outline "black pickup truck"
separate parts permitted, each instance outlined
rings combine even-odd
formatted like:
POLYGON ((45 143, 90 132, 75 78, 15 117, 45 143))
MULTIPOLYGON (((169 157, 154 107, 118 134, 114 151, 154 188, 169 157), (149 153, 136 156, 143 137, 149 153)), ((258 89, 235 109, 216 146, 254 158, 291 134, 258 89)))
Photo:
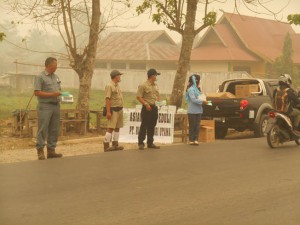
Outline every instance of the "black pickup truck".
POLYGON ((247 129, 252 130, 257 137, 265 136, 265 130, 268 118, 267 112, 273 108, 272 99, 273 90, 278 87, 278 80, 272 79, 240 78, 242 79, 232 79, 224 81, 219 87, 219 89, 215 95, 216 96, 207 94, 207 100, 211 100, 212 106, 204 105, 203 119, 211 119, 215 120, 215 137, 221 139, 225 137, 229 128, 233 128, 237 131, 243 131, 247 129), (241 93, 237 93, 240 89, 236 89, 244 85, 256 86, 256 90, 247 94, 243 97, 241 93))

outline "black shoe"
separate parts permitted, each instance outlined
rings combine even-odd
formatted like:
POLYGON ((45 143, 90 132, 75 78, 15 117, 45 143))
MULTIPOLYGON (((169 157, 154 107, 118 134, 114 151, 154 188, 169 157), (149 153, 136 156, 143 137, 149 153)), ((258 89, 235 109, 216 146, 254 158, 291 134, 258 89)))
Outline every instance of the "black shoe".
POLYGON ((61 158, 63 155, 59 153, 57 153, 56 154, 55 149, 51 149, 47 148, 47 159, 54 158, 61 158))
POLYGON ((160 146, 158 146, 154 144, 148 144, 148 148, 156 149, 160 149, 160 146))
POLYGON ((139 144, 138 146, 139 150, 144 150, 144 144, 139 144))

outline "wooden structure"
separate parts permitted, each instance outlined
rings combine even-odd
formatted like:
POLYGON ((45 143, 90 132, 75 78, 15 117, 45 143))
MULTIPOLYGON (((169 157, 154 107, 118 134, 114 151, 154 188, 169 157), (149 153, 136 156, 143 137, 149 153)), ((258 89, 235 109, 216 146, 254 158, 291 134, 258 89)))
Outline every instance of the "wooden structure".
POLYGON ((174 138, 176 137, 180 137, 182 143, 187 143, 188 141, 188 115, 186 114, 175 114, 175 120, 174 124, 175 128, 174 129, 174 138))
MULTIPOLYGON (((13 135, 19 135, 23 137, 25 136, 30 137, 35 137, 38 125, 38 114, 37 110, 28 110, 14 113, 13 118, 13 127, 12 131, 13 135)), ((81 135, 86 135, 87 129, 87 124, 88 120, 81 118, 81 111, 73 109, 61 109, 60 130, 60 136, 64 136, 68 132, 71 130, 75 130, 81 135)))
MULTIPOLYGON (((80 135, 87 135, 85 134, 93 128, 90 127, 91 121, 95 115, 95 129, 98 134, 104 135, 106 128, 106 118, 102 114, 102 110, 90 110, 89 114, 87 119, 81 119, 81 110, 69 109, 61 109, 60 130, 60 138, 66 135, 72 131, 76 131, 80 135)), ((37 130, 38 124, 38 115, 37 110, 31 110, 25 111, 16 111, 13 116, 13 127, 12 134, 17 136, 26 137, 36 137, 37 130)), ((179 137, 183 143, 187 143, 188 139, 188 119, 187 114, 175 114, 175 122, 174 137, 179 137)))
POLYGON ((102 134, 104 133, 106 129, 106 125, 105 122, 103 122, 104 119, 102 113, 103 115, 103 112, 98 110, 90 110, 88 120, 88 130, 90 130, 90 123, 92 115, 95 115, 96 119, 95 117, 96 123, 96 130, 98 134, 102 134))
POLYGON ((88 120, 83 118, 82 118, 80 110, 68 109, 63 109, 65 110, 61 110, 60 130, 60 136, 62 136, 71 129, 71 127, 75 128, 76 131, 81 135, 86 135, 87 129, 87 124, 88 120))

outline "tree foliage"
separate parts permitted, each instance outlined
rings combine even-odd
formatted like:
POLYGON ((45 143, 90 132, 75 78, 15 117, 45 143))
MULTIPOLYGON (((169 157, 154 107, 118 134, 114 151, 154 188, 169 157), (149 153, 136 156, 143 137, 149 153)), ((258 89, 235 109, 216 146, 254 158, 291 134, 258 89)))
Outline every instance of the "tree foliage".
POLYGON ((49 25, 60 34, 66 48, 67 52, 66 58, 69 60, 71 67, 75 70, 78 75, 80 84, 78 97, 77 108, 88 111, 89 107, 88 103, 92 77, 94 68, 97 46, 100 30, 101 32, 100 21, 101 14, 100 9, 100 0, 86 0, 82 1, 62 0, 47 0, 46 2, 43 0, 6 0, 6 3, 11 6, 11 10, 20 16, 27 19, 31 19, 35 21, 35 23, 45 27, 49 25), (86 27, 86 38, 83 42, 79 42, 78 38, 83 35, 82 30, 78 32, 77 28, 79 24, 84 24, 86 27))
POLYGON ((164 24, 169 29, 178 32, 182 37, 182 43, 177 70, 171 96, 170 103, 180 108, 182 104, 182 94, 183 96, 185 82, 190 63, 190 57, 193 44, 196 35, 201 31, 207 27, 215 24, 216 20, 216 12, 208 10, 209 1, 206 0, 201 3, 201 1, 195 0, 166 0, 162 1, 156 0, 143 0, 142 4, 137 7, 136 10, 138 14, 149 12, 152 14, 152 21, 158 24, 164 24), (196 19, 198 3, 204 6, 204 13, 201 22, 197 23, 196 19))
POLYGON ((289 14, 287 18, 290 24, 300 25, 300 14, 289 14))
POLYGON ((275 15, 272 11, 266 8, 263 1, 249 0, 232 0, 228 1, 226 0, 222 1, 212 0, 143 0, 141 4, 136 8, 136 12, 140 14, 149 12, 152 16, 152 21, 158 24, 164 24, 167 28, 180 34, 182 38, 181 50, 171 96, 170 103, 180 108, 182 104, 182 97, 184 92, 187 73, 190 69, 190 62, 191 52, 196 35, 207 27, 212 26, 216 23, 217 14, 214 10, 210 10, 211 6, 216 2, 225 4, 230 3, 234 3, 234 11, 239 12, 238 6, 241 5, 245 6, 249 10, 258 13, 257 8, 260 7, 264 9, 270 14, 275 15))
POLYGON ((299 83, 300 85, 298 76, 299 76, 297 68, 294 66, 292 58, 293 56, 293 45, 292 40, 289 33, 288 32, 285 38, 283 47, 282 51, 282 55, 276 58, 274 63, 273 66, 273 72, 279 76, 281 74, 289 74, 293 77, 294 83, 298 83, 299 86, 299 83))
POLYGON ((4 32, 0 32, 0 41, 4 41, 3 40, 6 36, 4 32))

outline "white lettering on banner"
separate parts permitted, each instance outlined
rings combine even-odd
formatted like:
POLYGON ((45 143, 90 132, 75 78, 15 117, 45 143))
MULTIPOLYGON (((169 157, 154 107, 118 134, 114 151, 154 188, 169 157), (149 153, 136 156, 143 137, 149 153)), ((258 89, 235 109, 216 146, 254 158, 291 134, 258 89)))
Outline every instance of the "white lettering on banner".
MULTIPOLYGON (((176 110, 176 106, 163 106, 159 107, 157 124, 154 133, 154 141, 160 143, 173 143, 174 125, 174 119, 176 110)), ((119 142, 135 143, 139 142, 138 141, 138 137, 141 121, 141 107, 137 106, 136 108, 123 108, 124 122, 124 126, 120 130, 120 135, 119 142)))

